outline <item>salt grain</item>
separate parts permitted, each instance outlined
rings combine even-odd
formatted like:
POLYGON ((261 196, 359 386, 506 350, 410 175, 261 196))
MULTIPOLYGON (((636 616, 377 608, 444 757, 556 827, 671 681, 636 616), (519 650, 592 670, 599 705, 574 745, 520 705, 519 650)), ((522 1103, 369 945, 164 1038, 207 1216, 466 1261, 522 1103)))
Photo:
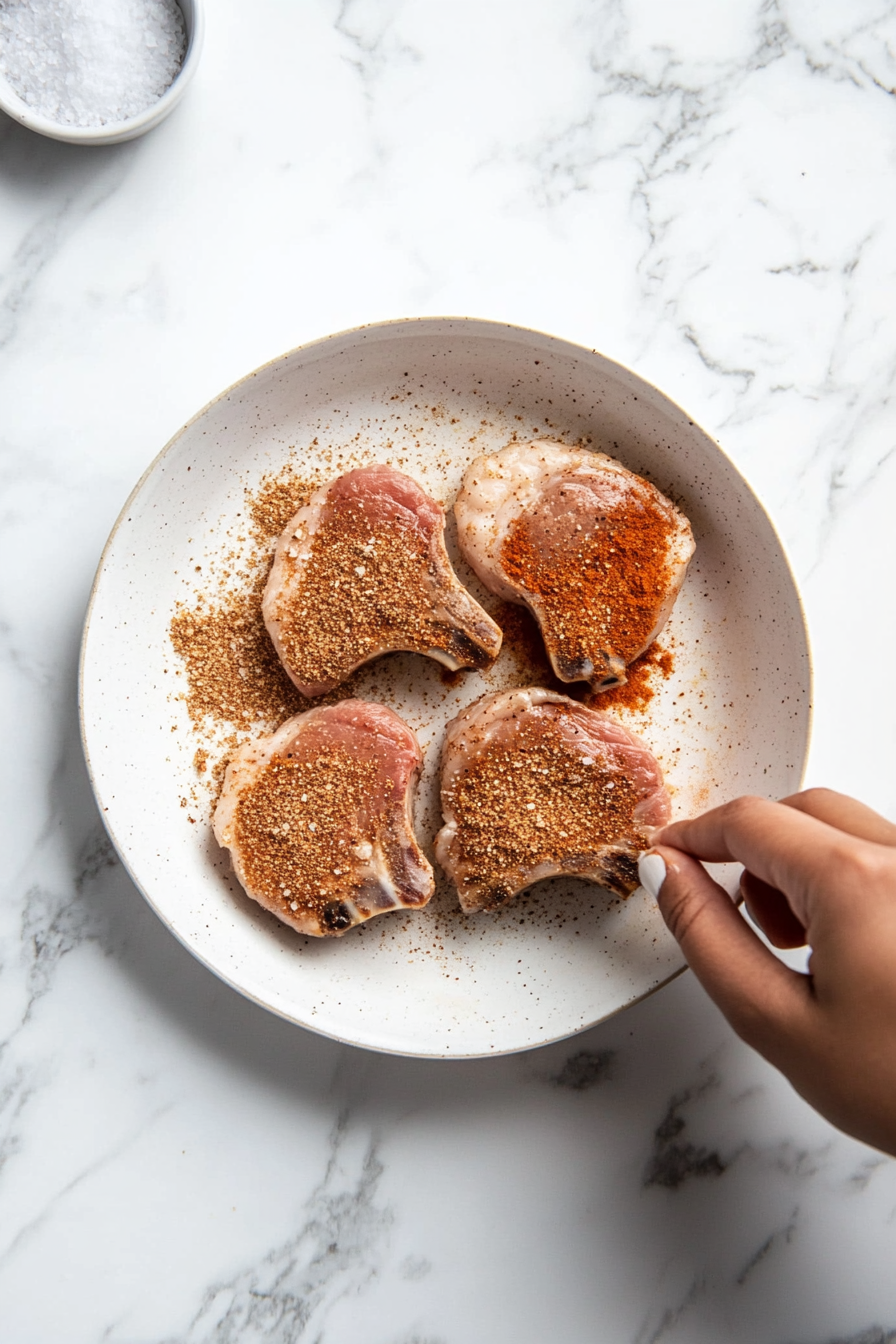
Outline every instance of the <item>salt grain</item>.
POLYGON ((138 115, 159 99, 172 84, 182 65, 187 46, 183 15, 175 0, 0 0, 0 75, 33 111, 60 125, 91 127, 122 121, 138 115))

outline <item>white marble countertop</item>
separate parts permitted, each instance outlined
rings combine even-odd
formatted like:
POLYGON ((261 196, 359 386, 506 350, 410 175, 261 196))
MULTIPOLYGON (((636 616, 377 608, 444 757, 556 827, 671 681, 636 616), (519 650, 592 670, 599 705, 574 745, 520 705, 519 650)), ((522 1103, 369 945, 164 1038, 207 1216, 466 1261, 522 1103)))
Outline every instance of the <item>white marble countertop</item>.
POLYGON ((347 1049, 284 1024, 217 983, 159 924, 109 851, 88 785, 76 726, 75 663, 87 595, 102 544, 130 487, 174 429, 225 385, 286 348, 337 329, 385 317, 448 312, 511 320, 596 347, 659 384, 719 438, 763 498, 789 546, 806 601, 818 669, 811 781, 831 783, 896 816, 893 698, 896 444, 890 403, 896 356, 896 5, 890 0, 550 0, 256 0, 210 0, 206 51, 193 88, 169 121, 142 141, 105 150, 76 149, 0 125, 0 395, 4 493, 0 663, 3 678, 5 866, 0 931, 0 1331, 4 1344, 546 1344, 879 1344, 896 1339, 896 1167, 836 1133, 734 1036, 690 975, 599 1029, 542 1051, 480 1063, 414 1062, 347 1049))

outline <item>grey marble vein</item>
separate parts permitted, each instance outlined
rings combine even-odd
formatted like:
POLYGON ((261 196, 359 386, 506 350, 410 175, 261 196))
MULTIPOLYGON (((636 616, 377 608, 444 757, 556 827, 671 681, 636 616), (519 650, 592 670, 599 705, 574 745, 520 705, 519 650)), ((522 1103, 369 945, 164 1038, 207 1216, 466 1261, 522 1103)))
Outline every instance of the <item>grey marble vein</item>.
POLYGON ((32 886, 25 893, 22 914, 22 945, 27 958, 27 1001, 22 1022, 29 1020, 36 1003, 49 989, 59 963, 67 954, 87 941, 96 941, 106 929, 106 923, 94 907, 83 900, 85 889, 107 872, 118 866, 118 859, 105 832, 97 825, 88 836, 78 856, 73 891, 61 892, 39 885, 32 886))
POLYGON ((367 0, 340 0, 338 13, 334 22, 334 29, 345 41, 349 53, 345 57, 358 73, 366 100, 371 103, 375 96, 376 85, 385 75, 392 74, 396 68, 407 62, 416 63, 421 59, 420 53, 400 37, 397 21, 402 7, 399 0, 380 0, 380 4, 367 0))
POLYGON ((61 894, 40 886, 30 888, 25 895, 22 919, 23 946, 30 951, 28 970, 28 1000, 25 1012, 25 1021, 31 1014, 36 1002, 50 987, 54 973, 61 959, 85 941, 98 939, 103 926, 92 908, 84 904, 82 896, 86 886, 95 881, 104 873, 118 866, 118 859, 107 836, 98 826, 88 838, 80 854, 72 894, 61 894))
POLYGON ((867 1189, 875 1174, 889 1167, 891 1160, 881 1154, 872 1154, 859 1161, 853 1171, 847 1176, 848 1187, 858 1192, 867 1189))
POLYGON ((657 1324, 652 1327, 645 1321, 633 1339, 633 1344, 656 1344, 679 1325, 705 1296, 710 1285, 706 1275, 700 1275, 692 1281, 681 1298, 674 1305, 664 1308, 657 1324))
POLYGON ((293 1237, 270 1252, 261 1264, 245 1269, 231 1280, 211 1286, 186 1334, 175 1344, 292 1344, 300 1340, 324 1340, 327 1313, 341 1298, 356 1297, 377 1274, 378 1262, 394 1218, 391 1209, 378 1199, 378 1188, 383 1169, 373 1136, 348 1158, 348 1170, 343 1170, 350 1134, 350 1118, 343 1113, 332 1130, 326 1173, 307 1203, 302 1224, 293 1237))
POLYGON ((769 1234, 751 1255, 743 1267, 736 1275, 736 1282, 739 1286, 743 1286, 754 1272, 767 1258, 773 1252, 778 1249, 781 1244, 790 1244, 796 1232, 799 1213, 799 1208, 795 1207, 784 1226, 769 1234))
POLYGON ((30 1220, 19 1227, 11 1241, 0 1253, 0 1267, 14 1258, 17 1251, 44 1228, 49 1220, 57 1215, 60 1206, 66 1198, 90 1180, 97 1174, 116 1162, 133 1148, 136 1143, 143 1138, 147 1130, 172 1108, 169 1104, 158 1109, 130 1133, 101 1154, 97 1159, 87 1164, 47 1201, 30 1220))
MULTIPOLYGON (((14 339, 35 285, 69 240, 109 199, 125 180, 134 151, 134 146, 119 146, 113 151, 100 151, 88 172, 80 174, 78 182, 47 210, 41 213, 24 234, 0 276, 0 352, 14 339)), ((14 128, 6 134, 23 135, 14 128)), ((0 158, 0 180, 4 164, 0 158)))
POLYGON ((386 1344, 446 1344, 445 1338, 438 1336, 428 1335, 424 1336, 416 1332, 409 1334, 403 1334, 390 1339, 386 1344))
POLYGON ((616 1057, 616 1051, 607 1049, 599 1051, 581 1050, 571 1055, 556 1074, 552 1076, 551 1081, 558 1088, 579 1092, 591 1090, 611 1077, 616 1057))
POLYGON ((693 1142, 686 1137, 687 1120, 681 1111, 690 1103, 705 1097, 707 1093, 719 1087, 719 1077, 711 1071, 697 1085, 682 1090, 672 1097, 665 1115, 655 1130, 652 1153, 644 1169, 643 1181, 644 1187, 659 1186, 673 1191, 695 1178, 718 1177, 724 1174, 737 1154, 722 1155, 719 1151, 693 1142))
MULTIPOLYGON (((867 76, 888 93, 896 79, 896 66, 883 40, 874 44, 874 56, 855 57, 877 25, 858 16, 837 32, 813 34, 787 4, 771 0, 756 7, 752 32, 741 51, 697 62, 661 45, 646 52, 633 38, 634 15, 625 0, 605 0, 582 9, 575 30, 587 54, 591 82, 579 116, 514 149, 496 151, 499 161, 512 151, 532 175, 533 189, 545 207, 557 214, 573 194, 601 193, 601 172, 616 164, 630 177, 632 230, 637 238, 643 303, 653 314, 653 332, 641 349, 644 354, 668 323, 705 368, 728 386, 714 426, 722 430, 748 421, 782 385, 777 342, 758 329, 749 330, 736 353, 709 311, 699 311, 688 296, 694 282, 722 259, 699 255, 690 263, 679 223, 691 180, 697 188, 743 131, 739 108, 772 67, 794 62, 813 79, 855 89, 865 81, 863 59, 884 62, 879 73, 867 76)), ((811 550, 810 566, 818 564, 832 525, 889 463, 892 449, 878 447, 872 421, 886 410, 896 370, 894 339, 886 339, 881 367, 867 380, 844 375, 845 355, 854 351, 856 321, 867 302, 867 287, 855 274, 872 231, 860 221, 857 239, 840 263, 799 259, 768 267, 769 274, 810 282, 826 275, 844 313, 839 331, 832 332, 827 374, 813 386, 801 386, 798 395, 832 400, 826 433, 802 468, 812 490, 824 493, 826 515, 811 550)), ((780 199, 757 195, 755 203, 775 217, 787 208, 780 199)), ((882 5, 878 22, 885 32, 894 20, 893 5, 882 5)), ((839 19, 832 13, 825 21, 834 29, 839 19)))
POLYGON ((896 1329, 880 1327, 875 1325, 848 1336, 839 1336, 835 1338, 830 1337, 824 1340, 824 1344, 896 1344, 896 1329))
POLYGON ((10 621, 0 619, 0 661, 34 686, 44 690, 50 683, 51 675, 48 669, 34 656, 33 652, 19 642, 18 633, 10 621))
POLYGON ((0 1065, 2 1069, 0 1085, 0 1174, 7 1163, 20 1151, 22 1143, 21 1124, 23 1113, 33 1093, 39 1077, 39 1069, 20 1064, 9 1067, 4 1058, 4 1051, 0 1050, 0 1065))

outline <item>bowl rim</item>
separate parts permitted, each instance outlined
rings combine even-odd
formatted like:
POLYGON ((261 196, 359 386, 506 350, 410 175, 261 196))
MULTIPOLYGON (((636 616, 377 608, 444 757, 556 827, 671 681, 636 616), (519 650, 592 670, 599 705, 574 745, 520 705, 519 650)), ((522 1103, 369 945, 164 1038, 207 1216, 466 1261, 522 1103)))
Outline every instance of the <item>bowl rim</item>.
POLYGON ((0 74, 0 110, 12 119, 30 130, 49 138, 68 143, 87 145, 106 145, 123 142, 141 136, 165 119, 181 99, 194 75, 201 55, 205 31, 204 0, 175 0, 183 15, 187 34, 187 41, 183 62, 173 81, 161 97, 135 116, 116 122, 109 122, 96 126, 68 126, 41 115, 23 101, 4 77, 0 74))
POLYGON ((90 752, 85 714, 85 676, 91 621, 107 557, 145 482, 194 423, 247 382, 294 355, 369 332, 431 327, 452 322, 485 332, 529 335, 555 342, 583 355, 595 357, 652 388, 708 439, 745 486, 761 512, 773 536, 792 587, 800 619, 806 663, 806 716, 805 737, 798 778, 800 789, 805 781, 814 730, 814 661, 806 611, 789 552, 761 498, 720 443, 669 394, 646 377, 595 348, 543 330, 503 320, 459 315, 431 314, 369 321, 303 342, 267 360, 229 384, 179 427, 147 466, 125 500, 104 545, 90 591, 83 624, 77 672, 78 718, 82 749, 90 784, 102 821, 126 872, 147 904, 187 951, 220 981, 251 1002, 289 1023, 335 1042, 376 1053, 423 1060, 462 1061, 499 1058, 559 1043, 596 1027, 657 993, 689 969, 682 953, 681 963, 662 981, 583 1026, 537 1042, 495 1050, 488 1054, 459 1052, 449 1054, 439 1050, 409 1052, 395 1047, 359 1042, 332 1030, 301 1022, 250 991, 199 952, 163 914, 136 875, 103 808, 90 752))

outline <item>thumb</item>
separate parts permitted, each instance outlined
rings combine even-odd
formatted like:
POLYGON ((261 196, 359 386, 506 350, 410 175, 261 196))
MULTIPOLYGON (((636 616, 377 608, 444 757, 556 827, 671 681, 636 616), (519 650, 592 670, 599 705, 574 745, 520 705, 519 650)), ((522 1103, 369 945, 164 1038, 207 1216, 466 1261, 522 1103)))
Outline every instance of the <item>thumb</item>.
POLYGON ((701 984, 741 1037, 771 1059, 779 1054, 783 1036, 793 1037, 807 1021, 812 1005, 810 978, 790 970, 764 945, 740 915, 728 894, 709 875, 700 862, 675 849, 662 845, 647 852, 638 862, 643 887, 656 899, 664 919, 701 984))

